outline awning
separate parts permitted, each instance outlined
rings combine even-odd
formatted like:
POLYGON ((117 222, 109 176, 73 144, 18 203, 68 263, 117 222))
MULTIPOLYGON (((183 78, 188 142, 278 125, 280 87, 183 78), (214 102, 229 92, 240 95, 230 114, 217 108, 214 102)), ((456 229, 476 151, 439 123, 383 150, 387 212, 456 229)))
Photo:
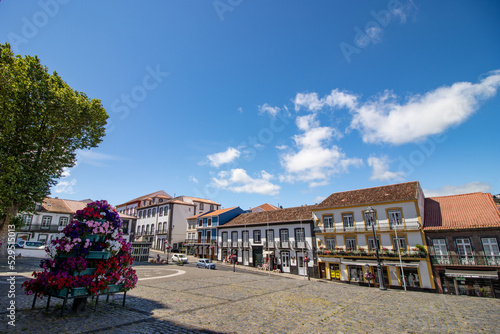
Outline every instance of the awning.
MULTIPOLYGON (((401 265, 401 263, 399 262, 393 262, 385 261, 384 260, 383 265, 388 266, 396 266, 400 267, 401 265)), ((403 262, 402 265, 404 267, 419 267, 419 263, 417 262, 413 262, 409 263, 403 262)))
POLYGON ((499 279, 498 272, 494 270, 492 271, 482 271, 464 270, 460 270, 446 269, 445 271, 445 275, 449 277, 455 277, 474 278, 495 279, 499 279))
POLYGON ((341 263, 342 264, 348 265, 365 266, 365 265, 372 266, 377 266, 377 262, 375 261, 346 261, 342 260, 341 263))

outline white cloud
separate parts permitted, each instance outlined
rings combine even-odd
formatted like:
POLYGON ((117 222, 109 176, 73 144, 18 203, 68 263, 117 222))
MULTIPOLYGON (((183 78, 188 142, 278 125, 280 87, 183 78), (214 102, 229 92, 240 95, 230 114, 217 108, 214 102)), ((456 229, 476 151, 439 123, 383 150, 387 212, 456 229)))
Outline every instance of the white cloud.
POLYGON ((217 168, 218 167, 223 164, 229 163, 233 161, 238 158, 241 154, 241 152, 237 149, 232 147, 228 147, 227 151, 217 153, 210 155, 207 156, 210 165, 217 168))
POLYGON ((78 150, 76 157, 78 164, 85 163, 98 167, 102 167, 107 166, 105 162, 109 161, 113 161, 120 160, 120 158, 115 156, 110 155, 96 152, 91 150, 78 150))
POLYGON ((311 187, 323 185, 327 182, 332 174, 347 172, 348 168, 352 166, 359 166, 363 164, 361 159, 355 158, 346 158, 344 153, 336 145, 328 146, 331 139, 339 136, 338 131, 330 127, 321 127, 314 114, 298 117, 296 123, 299 129, 303 131, 303 134, 293 136, 298 151, 285 153, 280 156, 281 160, 281 164, 285 169, 285 174, 280 176, 280 180, 291 182, 298 181, 309 182, 311 187))
POLYGON ((239 113, 243 113, 243 111, 242 107, 240 107, 237 109, 239 113))
POLYGON ((403 181, 404 172, 393 172, 389 171, 389 163, 391 162, 387 156, 382 156, 380 157, 370 156, 367 161, 369 166, 373 168, 373 171, 370 180, 376 180, 383 181, 392 180, 403 181))
POLYGON ((221 171, 218 176, 220 177, 212 179, 215 186, 220 189, 225 189, 239 193, 255 193, 265 195, 277 195, 281 187, 270 182, 274 176, 270 174, 263 170, 262 170, 257 178, 250 177, 244 169, 238 169, 233 169, 229 172, 225 171, 221 171))
POLYGON ((394 16, 399 18, 400 22, 404 24, 405 22, 406 24, 407 19, 411 14, 415 15, 418 9, 412 0, 403 3, 398 1, 399 6, 397 7, 391 8, 391 11, 394 16))
POLYGON ((325 200, 327 198, 323 196, 317 196, 314 200, 315 203, 319 203, 325 200))
POLYGON ((284 150, 288 148, 288 146, 286 145, 280 145, 275 147, 279 150, 284 150))
POLYGON ((472 182, 464 184, 458 186, 452 185, 447 185, 442 187, 438 189, 430 190, 423 190, 426 197, 431 197, 453 195, 464 194, 468 193, 479 192, 490 193, 492 189, 491 185, 487 183, 476 181, 477 182, 472 182))
POLYGON ((193 176, 189 176, 189 181, 193 182, 194 183, 199 183, 199 181, 193 176))
POLYGON ((396 96, 387 91, 371 101, 352 109, 354 116, 350 127, 361 130, 363 141, 367 143, 382 143, 403 144, 423 140, 429 136, 441 133, 453 126, 463 123, 477 110, 481 102, 495 95, 500 84, 500 70, 491 73, 478 83, 461 82, 445 87, 441 87, 425 94, 412 96, 404 103, 398 102, 396 96))
POLYGON ((264 105, 258 106, 259 114, 261 114, 268 113, 271 117, 275 117, 280 111, 281 109, 278 107, 272 107, 268 104, 266 103, 262 104, 264 105))
POLYGON ((328 95, 320 99, 318 97, 318 93, 298 93, 295 98, 294 102, 295 106, 295 110, 298 111, 303 107, 310 111, 314 112, 320 110, 326 106, 333 108, 346 108, 351 109, 355 107, 357 103, 357 97, 349 93, 343 92, 335 89, 328 95))
POLYGON ((54 186, 53 191, 55 193, 59 194, 63 193, 68 194, 72 194, 74 193, 73 186, 76 185, 76 179, 74 178, 70 180, 66 180, 66 178, 64 179, 59 181, 57 185, 54 186))

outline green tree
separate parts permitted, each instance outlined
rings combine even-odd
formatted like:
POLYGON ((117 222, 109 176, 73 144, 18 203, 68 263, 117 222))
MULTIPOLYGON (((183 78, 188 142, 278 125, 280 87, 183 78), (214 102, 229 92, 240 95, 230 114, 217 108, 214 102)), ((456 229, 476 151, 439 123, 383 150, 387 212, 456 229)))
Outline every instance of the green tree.
POLYGON ((108 116, 99 99, 89 99, 84 93, 73 90, 56 72, 49 74, 47 68, 41 64, 37 56, 14 56, 9 44, 0 44, 0 237, 2 241, 0 255, 6 255, 7 238, 10 224, 19 220, 13 219, 20 212, 33 211, 36 203, 41 203, 45 197, 49 195, 51 187, 56 184, 64 169, 74 166, 76 150, 97 147, 105 133, 105 127, 108 116))

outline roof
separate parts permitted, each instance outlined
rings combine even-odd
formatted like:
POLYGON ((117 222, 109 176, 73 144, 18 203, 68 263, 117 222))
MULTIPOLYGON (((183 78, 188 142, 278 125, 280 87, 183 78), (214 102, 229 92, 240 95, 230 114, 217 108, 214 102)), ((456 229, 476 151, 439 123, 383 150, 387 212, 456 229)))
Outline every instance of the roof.
POLYGON ((491 194, 477 192, 467 194, 427 198, 425 199, 424 228, 425 231, 434 230, 458 229, 471 228, 494 227, 500 227, 500 213, 497 209, 491 194))
POLYGON ((342 207, 364 205, 370 205, 378 203, 384 203, 417 199, 420 186, 418 181, 414 181, 412 182, 402 183, 384 186, 356 190, 334 193, 328 197, 317 206, 320 208, 342 207))
POLYGON ((67 200, 47 197, 43 200, 42 205, 42 210, 46 212, 59 213, 74 214, 77 210, 81 210, 87 206, 87 202, 79 201, 67 200))
POLYGON ((215 202, 211 200, 199 198, 188 196, 180 196, 183 197, 188 198, 192 200, 193 201, 205 203, 211 204, 220 205, 220 203, 215 202))
POLYGON ((205 218, 208 217, 212 217, 217 216, 221 214, 232 210, 237 208, 239 207, 230 207, 232 208, 221 209, 213 211, 209 211, 204 213, 201 213, 197 215, 186 218, 189 219, 193 219, 201 217, 205 218))
POLYGON ((261 211, 265 211, 278 210, 279 208, 270 204, 266 203, 251 209, 250 211, 255 212, 261 211))
POLYGON ((148 198, 157 197, 161 197, 166 198, 164 197, 171 198, 173 197, 169 195, 169 194, 162 190, 158 191, 156 191, 156 192, 145 195, 139 197, 128 201, 122 204, 116 206, 118 207, 126 205, 129 203, 134 202, 141 201, 148 198))
POLYGON ((312 221, 312 210, 317 206, 303 206, 299 207, 294 207, 290 208, 267 211, 244 213, 236 217, 225 224, 219 227, 220 228, 249 225, 272 224, 289 222, 308 221, 312 221))

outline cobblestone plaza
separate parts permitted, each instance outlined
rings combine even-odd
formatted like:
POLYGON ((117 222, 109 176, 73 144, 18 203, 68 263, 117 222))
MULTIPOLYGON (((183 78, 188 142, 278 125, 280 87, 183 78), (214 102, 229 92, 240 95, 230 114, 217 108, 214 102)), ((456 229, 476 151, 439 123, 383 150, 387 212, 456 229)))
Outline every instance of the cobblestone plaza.
MULTIPOLYGON (((35 269, 20 261, 16 287, 16 315, 15 328, 7 324, 7 298, 0 298, 3 320, 0 332, 39 333, 301 333, 500 333, 500 300, 494 299, 394 290, 382 291, 378 289, 325 281, 289 275, 267 273, 237 266, 235 273, 232 266, 217 263, 218 270, 206 270, 195 268, 193 258, 186 266, 145 264, 136 266, 140 280, 136 288, 128 293, 125 308, 121 307, 122 294, 118 294, 108 305, 101 298, 96 313, 91 306, 79 314, 72 314, 69 306, 63 318, 59 316, 61 301, 52 299, 49 313, 45 312, 46 298, 37 301, 35 309, 31 310, 32 297, 23 294, 20 284, 35 269)), ((4 267, 0 292, 6 296, 8 292, 4 267)))

